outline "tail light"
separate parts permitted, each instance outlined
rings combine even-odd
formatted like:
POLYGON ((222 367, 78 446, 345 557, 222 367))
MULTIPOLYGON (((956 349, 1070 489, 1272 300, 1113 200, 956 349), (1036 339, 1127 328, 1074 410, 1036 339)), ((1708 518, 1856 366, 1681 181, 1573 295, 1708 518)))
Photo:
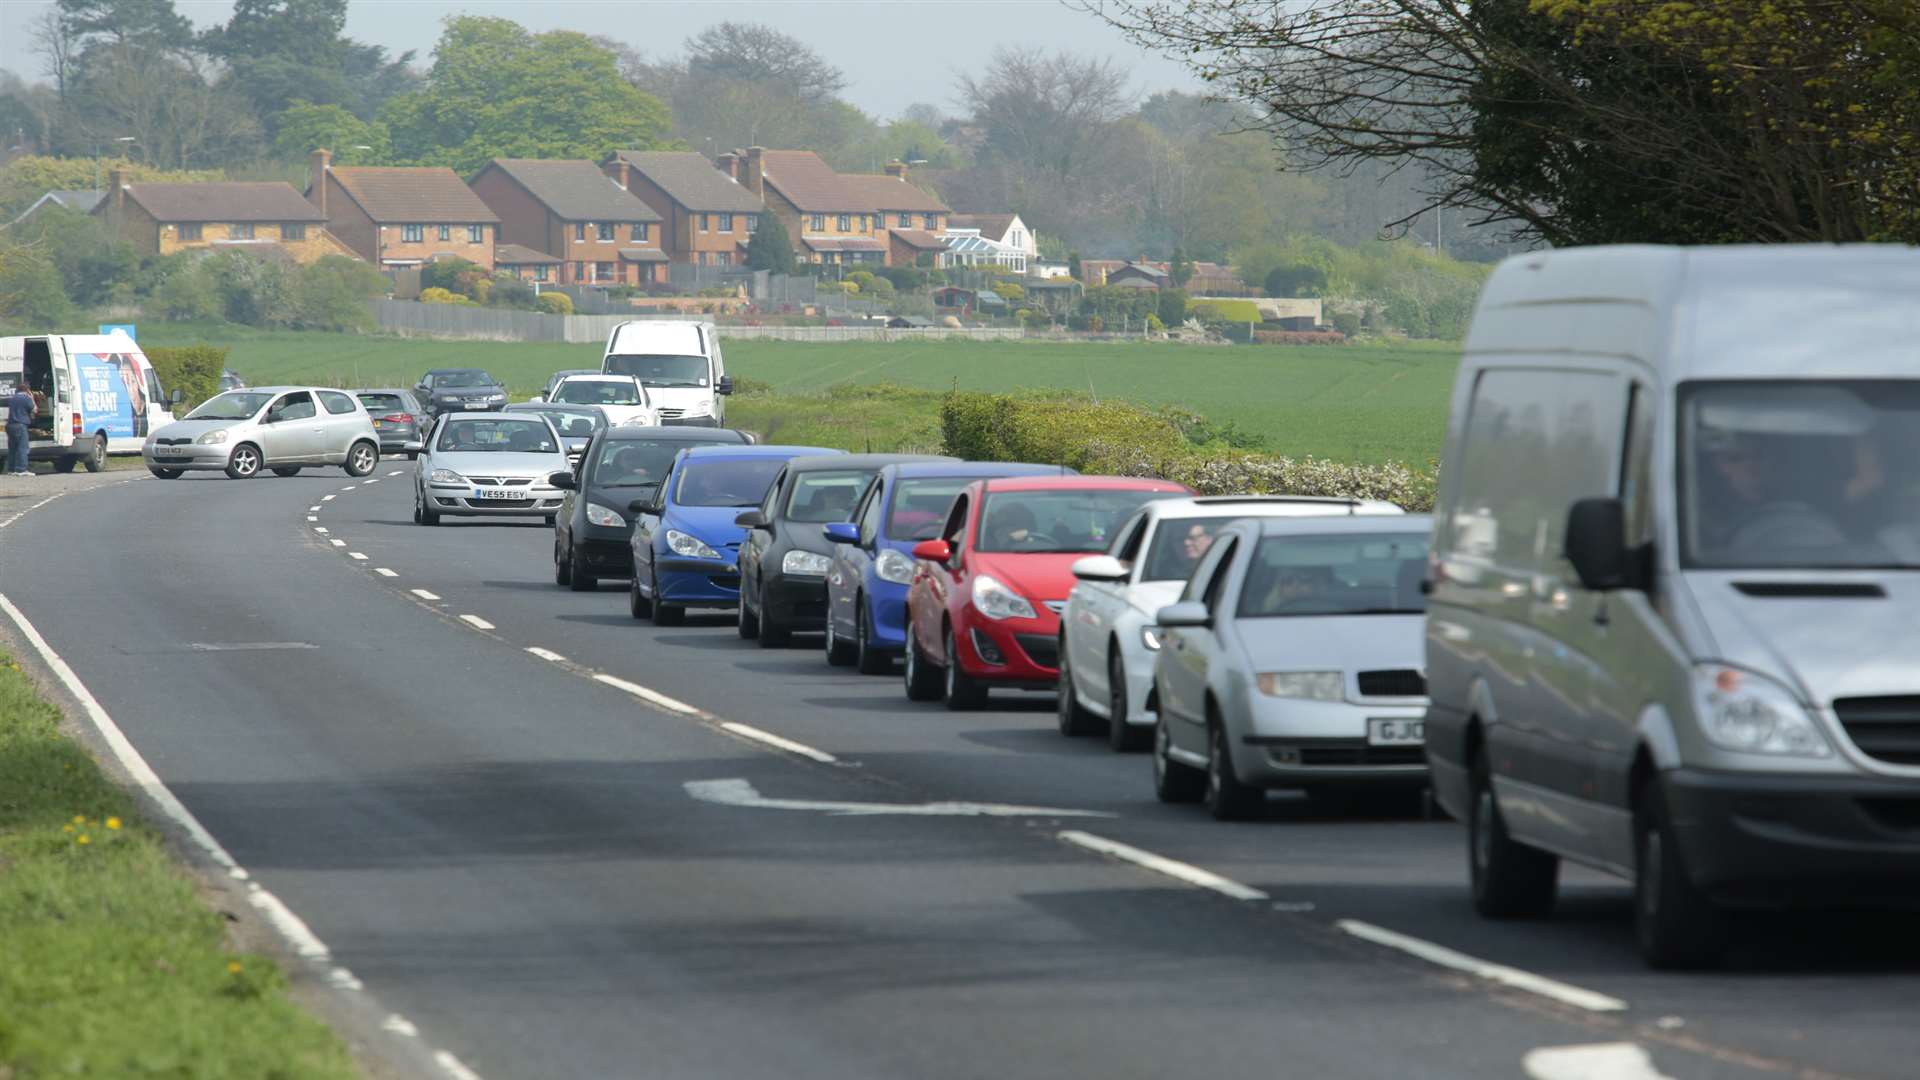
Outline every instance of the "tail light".
POLYGON ((71 414, 71 435, 76 438, 82 437, 83 432, 83 424, 82 415, 78 412, 71 414))
POLYGON ((383 418, 385 421, 393 423, 412 423, 414 418, 411 414, 399 412, 389 414, 383 418))

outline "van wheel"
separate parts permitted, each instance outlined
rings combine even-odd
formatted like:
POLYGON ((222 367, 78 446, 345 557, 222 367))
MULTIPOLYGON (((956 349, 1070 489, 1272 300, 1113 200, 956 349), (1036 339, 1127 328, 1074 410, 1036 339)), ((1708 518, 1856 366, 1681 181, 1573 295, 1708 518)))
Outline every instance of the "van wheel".
POLYGON ((73 472, 80 459, 75 456, 66 456, 53 459, 53 467, 55 472, 64 474, 73 472))
POLYGON ((945 649, 947 662, 944 671, 943 696, 948 709, 958 711, 979 709, 986 705, 989 694, 987 687, 966 674, 962 668, 958 659, 953 631, 950 626, 945 633, 945 649))
POLYGON ((374 443, 366 441, 358 441, 349 449, 343 469, 349 477, 359 478, 367 476, 374 472, 377 467, 379 459, 379 451, 374 443))
POLYGON ((1537 917, 1550 912, 1555 900, 1559 862, 1557 857, 1513 840, 1507 830, 1491 785, 1490 764, 1483 749, 1476 751, 1471 767, 1471 797, 1468 826, 1471 889, 1474 907, 1481 916, 1491 918, 1514 918, 1537 917))
POLYGON ((1203 800, 1212 817, 1221 821, 1245 820, 1259 815, 1265 806, 1265 791, 1240 782, 1234 771, 1228 739, 1219 715, 1210 707, 1208 766, 1203 800))
POLYGON ((1727 945, 1726 926, 1719 910, 1694 883, 1686 870, 1657 781, 1645 781, 1636 799, 1635 830, 1636 837, 1635 930, 1643 959, 1652 968, 1664 970, 1711 967, 1720 961, 1727 945))
POLYGON ((95 434, 91 451, 82 460, 88 473, 97 473, 102 471, 106 468, 107 460, 107 437, 103 434, 95 434))
POLYGON ((1130 711, 1124 662, 1117 648, 1110 654, 1108 666, 1109 690, 1109 716, 1108 739, 1111 749, 1117 752, 1136 752, 1146 748, 1151 737, 1151 733, 1127 722, 1130 711))
POLYGON ((1155 792, 1159 801, 1166 803, 1192 803, 1200 800, 1204 792, 1206 783, 1204 774, 1182 763, 1172 760, 1170 756, 1171 736, 1167 720, 1163 717, 1156 722, 1152 755, 1155 792))
POLYGON ((240 443, 230 454, 229 461, 225 471, 228 477, 234 479, 248 479, 256 476, 262 466, 262 462, 259 450, 250 443, 240 443))
POLYGON ((273 467, 271 471, 277 476, 284 477, 292 477, 298 475, 300 468, 296 466, 286 466, 284 467, 273 467))
POLYGON ((1072 737, 1091 734, 1100 721, 1080 704, 1075 691, 1066 638, 1063 633, 1059 646, 1059 662, 1057 672, 1057 690, 1056 716, 1058 729, 1063 736, 1072 737))
POLYGON ((164 468, 149 468, 152 475, 160 479, 167 480, 177 479, 183 475, 183 470, 164 468))
POLYGON ((913 701, 930 701, 938 699, 942 692, 942 680, 940 671, 927 660, 917 638, 909 617, 907 628, 906 656, 903 675, 907 697, 913 701))

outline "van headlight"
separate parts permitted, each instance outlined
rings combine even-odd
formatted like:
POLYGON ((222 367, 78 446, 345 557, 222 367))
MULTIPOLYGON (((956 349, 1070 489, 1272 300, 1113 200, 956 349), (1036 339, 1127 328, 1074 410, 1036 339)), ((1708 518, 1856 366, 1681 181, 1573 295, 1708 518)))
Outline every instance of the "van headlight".
POLYGON ((1320 672, 1270 672, 1257 674, 1256 682, 1262 694, 1274 697, 1338 702, 1345 699, 1345 680, 1343 672, 1324 671, 1320 672))
POLYGON ((624 527, 626 522, 623 516, 614 510, 599 504, 589 502, 586 508, 586 518, 590 524, 598 526, 616 528, 624 527))
POLYGON ((675 529, 669 529, 664 532, 667 545, 672 552, 686 558, 713 560, 719 560, 723 557, 708 545, 695 537, 675 529))
POLYGON ((882 580, 901 585, 911 585, 914 571, 914 561, 898 550, 887 548, 881 551, 875 561, 875 573, 882 580))
POLYGON ((1715 747, 1729 751, 1799 757, 1824 758, 1832 756, 1832 747, 1819 730, 1813 717, 1786 686, 1750 671, 1714 664, 1695 667, 1694 685, 1697 711, 1704 736, 1715 747))
POLYGON ((204 433, 195 440, 196 444, 203 445, 217 445, 227 443, 229 436, 228 429, 214 429, 204 433))
POLYGON ((826 576, 832 561, 825 555, 803 550, 790 550, 782 557, 781 572, 786 575, 803 576, 826 576))

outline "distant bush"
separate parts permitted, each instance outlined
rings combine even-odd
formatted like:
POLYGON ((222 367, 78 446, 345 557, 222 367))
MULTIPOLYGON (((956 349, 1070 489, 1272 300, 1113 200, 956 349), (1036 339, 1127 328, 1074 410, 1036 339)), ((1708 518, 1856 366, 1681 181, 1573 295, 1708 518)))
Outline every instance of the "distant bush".
POLYGON ((897 289, 903 291, 911 291, 923 288, 928 284, 928 271, 912 266, 879 268, 876 272, 879 276, 888 281, 897 289))
POLYGON ((535 307, 536 295, 532 287, 517 278, 508 277, 496 280, 489 295, 488 304, 495 307, 531 310, 535 307))
POLYGON ((1257 305, 1252 300, 1232 299, 1212 299, 1204 302, 1191 304, 1191 311, 1202 319, 1244 324, 1260 322, 1262 317, 1257 305))
POLYGON ((423 290, 434 288, 465 294, 468 290, 467 285, 474 279, 470 277, 467 282, 461 282, 462 275, 478 274, 480 278, 485 278, 485 273, 479 265, 462 258, 436 259, 421 267, 421 283, 423 290))
POLYGON ((0 316, 50 330, 67 317, 71 308, 58 267, 41 250, 20 245, 0 244, 0 316))
POLYGON ((1342 310, 1331 313, 1328 317, 1335 330, 1349 338, 1356 336, 1361 331, 1361 318, 1359 314, 1350 310, 1342 310))
POLYGON ((1347 335, 1338 331, 1310 331, 1256 330, 1253 335, 1253 342, 1259 344, 1302 345, 1322 344, 1343 344, 1347 339, 1347 335))
POLYGON ((202 342, 194 345, 173 347, 154 346, 143 350, 152 363, 163 386, 170 392, 174 390, 184 391, 186 398, 182 411, 192 408, 218 393, 219 378, 226 365, 230 349, 202 342))
POLYGON ((387 280, 378 270, 360 260, 338 255, 327 255, 300 269, 294 285, 290 323, 304 329, 342 332, 371 330, 374 320, 367 301, 385 295, 389 288, 387 280))
POLYGON ((574 306, 570 297, 563 293, 555 292, 544 292, 539 295, 536 302, 537 308, 544 313, 560 315, 571 315, 574 311, 574 306))
POLYGON ((473 302, 470 298, 443 287, 434 286, 425 288, 421 292, 419 302, 433 304, 464 305, 471 306, 473 302))

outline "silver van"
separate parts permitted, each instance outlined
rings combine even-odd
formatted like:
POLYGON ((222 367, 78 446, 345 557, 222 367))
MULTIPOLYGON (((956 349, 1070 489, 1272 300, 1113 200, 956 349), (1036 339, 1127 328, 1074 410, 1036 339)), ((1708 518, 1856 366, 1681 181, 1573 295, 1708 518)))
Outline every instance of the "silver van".
POLYGON ((1920 473, 1920 251, 1886 246, 1695 248, 1624 247, 1565 250, 1509 258, 1489 279, 1472 324, 1452 401, 1429 566, 1427 754, 1438 801, 1467 826, 1473 902, 1488 917, 1540 915, 1552 907, 1560 858, 1632 879, 1639 947, 1653 967, 1710 964, 1724 949, 1724 907, 1920 903, 1920 473))

